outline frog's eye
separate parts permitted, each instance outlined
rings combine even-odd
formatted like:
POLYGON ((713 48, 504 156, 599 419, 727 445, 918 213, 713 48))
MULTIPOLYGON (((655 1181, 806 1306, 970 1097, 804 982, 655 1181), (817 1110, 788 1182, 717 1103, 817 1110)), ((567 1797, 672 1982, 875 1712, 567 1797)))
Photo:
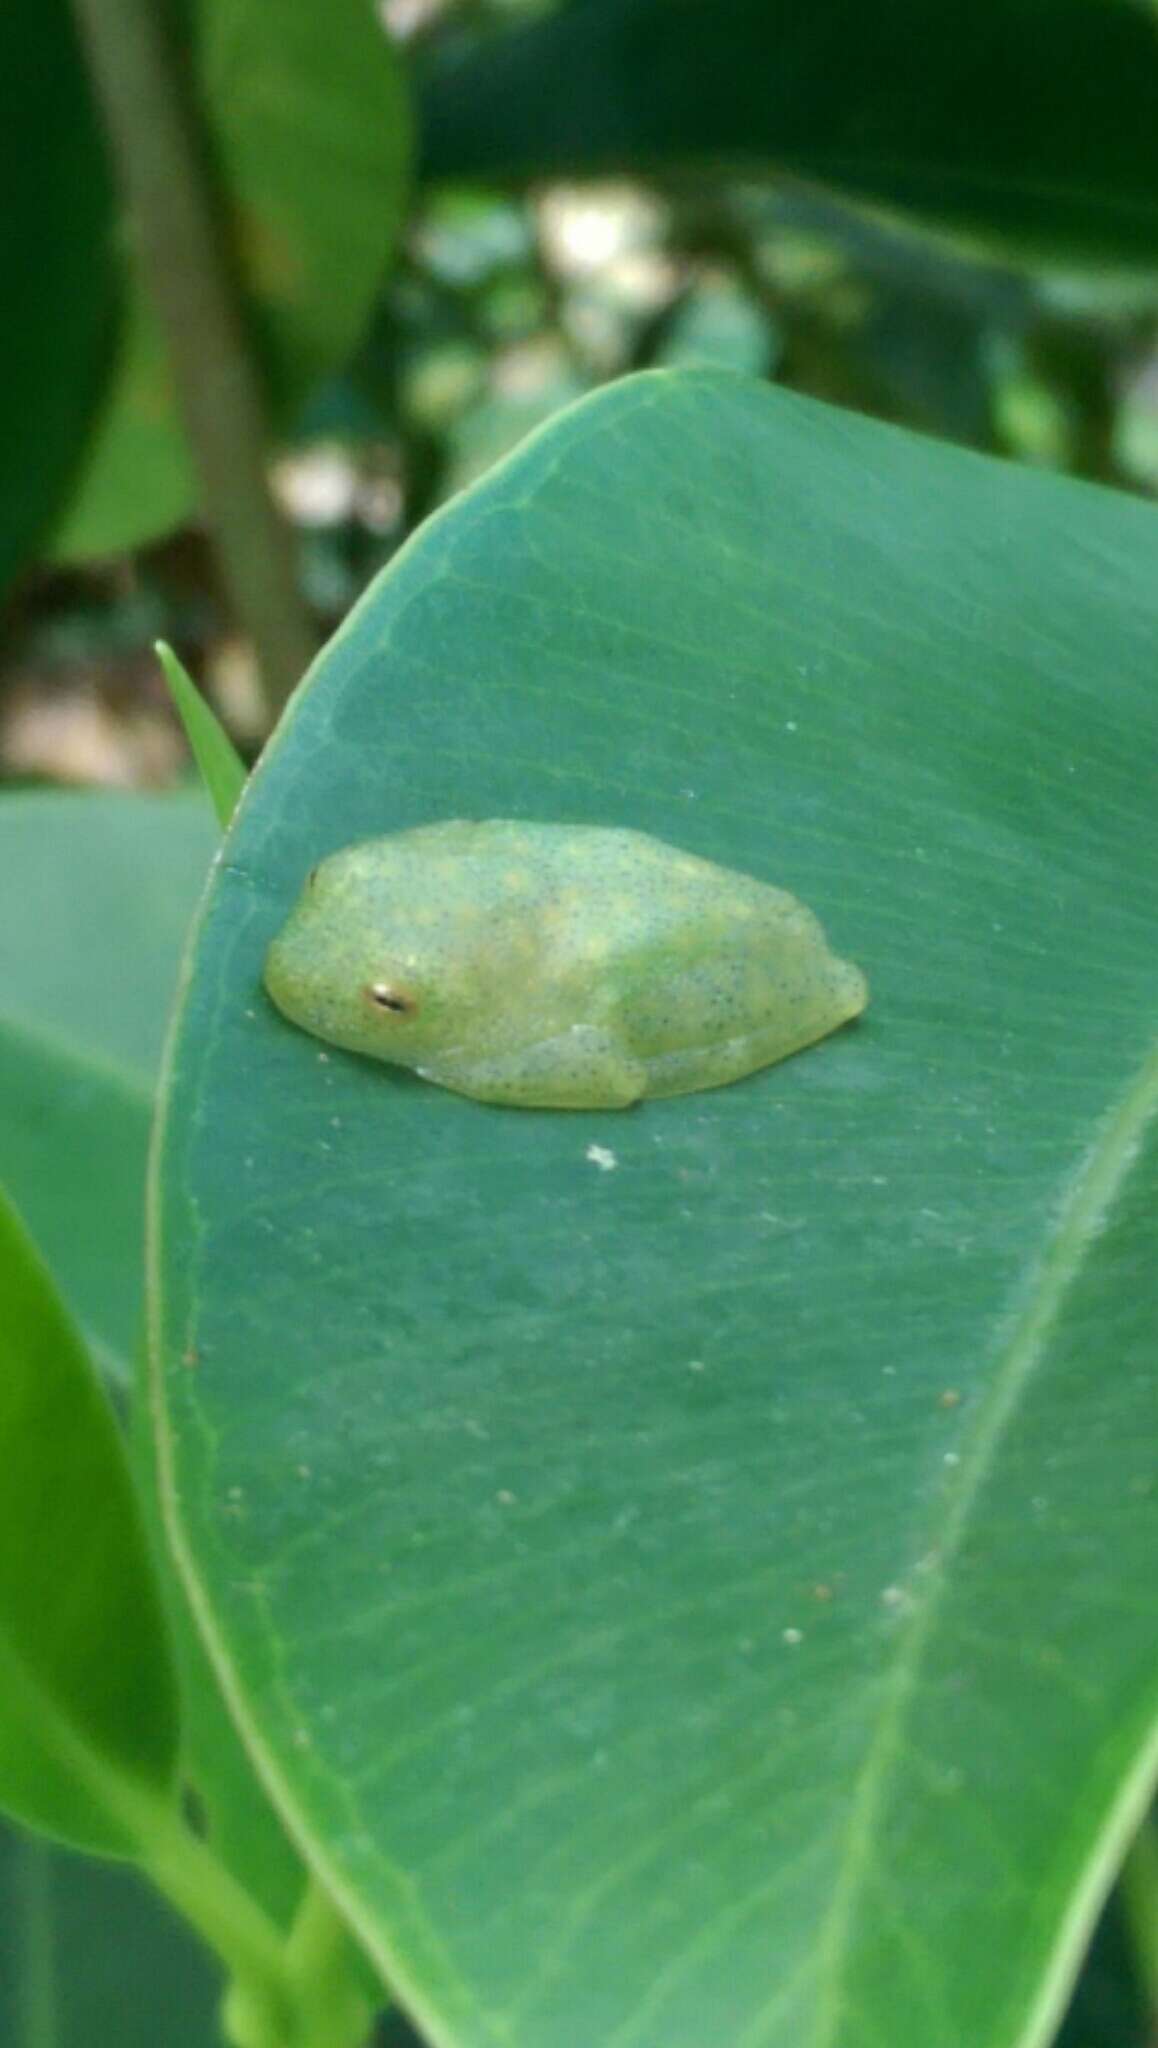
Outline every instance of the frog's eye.
POLYGON ((411 1014, 417 1006, 413 998, 404 991, 392 985, 380 982, 368 985, 364 992, 368 1001, 378 1008, 400 1014, 411 1014))
POLYGON ((312 889, 316 882, 318 877, 320 864, 316 864, 307 874, 305 885, 306 889, 312 889))

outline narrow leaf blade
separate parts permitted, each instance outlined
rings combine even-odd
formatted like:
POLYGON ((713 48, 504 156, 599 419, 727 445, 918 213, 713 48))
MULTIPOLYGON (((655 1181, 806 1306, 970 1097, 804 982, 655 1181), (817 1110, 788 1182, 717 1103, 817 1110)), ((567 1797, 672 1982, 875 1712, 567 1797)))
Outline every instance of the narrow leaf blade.
POLYGON ((222 830, 227 828, 246 781, 247 771, 227 732, 171 648, 165 642, 157 642, 155 649, 168 687, 222 830))

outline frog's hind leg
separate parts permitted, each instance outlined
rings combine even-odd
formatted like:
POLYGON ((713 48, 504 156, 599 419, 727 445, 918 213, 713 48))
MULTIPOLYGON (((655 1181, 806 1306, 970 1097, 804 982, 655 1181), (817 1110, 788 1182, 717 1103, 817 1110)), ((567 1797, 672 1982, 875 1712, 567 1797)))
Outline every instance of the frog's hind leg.
POLYGON ((624 1051, 621 1042, 599 1026, 577 1025, 551 1038, 508 1054, 457 1061, 453 1055, 435 1059, 417 1070, 423 1078, 481 1101, 512 1106, 569 1109, 624 1108, 638 1101, 647 1090, 647 1072, 643 1064, 624 1051))
POLYGON ((727 1085, 810 1046, 850 1019, 846 1016, 835 1021, 814 1019, 802 1021, 798 1033, 786 1034, 783 1022, 724 1040, 710 1048, 687 1048, 654 1057, 648 1061, 647 1096, 655 1098, 668 1097, 727 1085))

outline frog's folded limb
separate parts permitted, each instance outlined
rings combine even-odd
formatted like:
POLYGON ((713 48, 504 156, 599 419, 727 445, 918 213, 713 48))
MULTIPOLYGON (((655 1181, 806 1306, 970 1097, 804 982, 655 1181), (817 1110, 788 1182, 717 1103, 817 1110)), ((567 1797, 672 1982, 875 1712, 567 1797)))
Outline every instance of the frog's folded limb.
MULTIPOLYGON (((660 1055, 648 1062, 647 1096, 654 1098, 670 1097, 727 1085, 806 1048, 826 1036, 835 1027, 831 1015, 803 1017, 797 1029, 787 1037, 782 1024, 733 1037, 712 1045, 692 1047, 660 1055)), ((847 1001, 839 1021, 850 1021, 864 1009, 868 990, 861 977, 861 999, 847 1001)))
POLYGON ((475 1053, 458 1062, 452 1050, 417 1068, 420 1077, 488 1103, 561 1109, 626 1108, 638 1101, 647 1090, 647 1069, 625 1052, 620 1041, 599 1026, 577 1024, 560 1034, 508 1054, 481 1058, 475 1053))

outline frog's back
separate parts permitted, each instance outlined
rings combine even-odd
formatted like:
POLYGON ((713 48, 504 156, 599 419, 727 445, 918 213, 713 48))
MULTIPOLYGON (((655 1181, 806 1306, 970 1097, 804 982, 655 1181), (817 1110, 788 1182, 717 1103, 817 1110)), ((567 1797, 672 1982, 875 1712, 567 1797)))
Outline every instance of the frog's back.
POLYGON ((618 1028, 624 1044, 647 1067, 647 1094, 672 1094, 732 1079, 811 1043, 863 1009, 867 991, 860 971, 831 953, 819 922, 792 894, 628 829, 556 828, 551 865, 560 954, 579 970, 588 990, 600 989, 599 1019, 618 1028))
POLYGON ((552 893, 584 908, 594 926, 624 934, 641 931, 653 937, 686 924, 689 916, 727 926, 735 910, 744 918, 793 906, 796 901, 781 890, 633 829, 595 826, 546 826, 534 828, 536 843, 527 849, 552 893))

